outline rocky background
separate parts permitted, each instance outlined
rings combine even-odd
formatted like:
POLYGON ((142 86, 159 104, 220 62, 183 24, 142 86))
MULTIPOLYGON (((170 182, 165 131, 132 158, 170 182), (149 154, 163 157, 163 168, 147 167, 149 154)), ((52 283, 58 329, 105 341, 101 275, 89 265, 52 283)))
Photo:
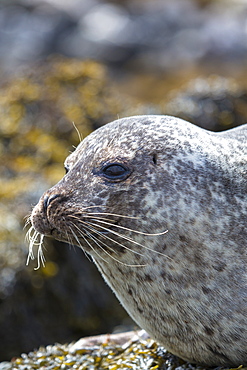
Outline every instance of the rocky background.
POLYGON ((0 361, 9 360, 42 345, 70 342, 84 336, 122 330, 135 327, 100 276, 92 262, 88 260, 80 249, 50 240, 45 241, 46 267, 35 270, 36 260, 26 266, 28 244, 25 240, 25 219, 43 192, 63 176, 63 161, 79 140, 74 123, 83 137, 99 126, 119 117, 137 114, 172 114, 188 120, 211 130, 223 130, 247 122, 247 74, 246 70, 247 54, 247 3, 243 0, 124 0, 120 1, 80 0, 7 0, 0 2, 0 252, 0 361))

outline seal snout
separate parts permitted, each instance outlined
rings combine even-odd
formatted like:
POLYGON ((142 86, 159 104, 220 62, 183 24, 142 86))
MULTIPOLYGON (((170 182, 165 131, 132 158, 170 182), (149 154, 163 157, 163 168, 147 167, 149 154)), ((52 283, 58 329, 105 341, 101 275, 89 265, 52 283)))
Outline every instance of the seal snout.
POLYGON ((62 202, 63 201, 65 197, 60 193, 52 193, 49 191, 47 191, 40 200, 38 204, 34 208, 31 215, 31 222, 36 231, 44 235, 51 235, 54 228, 52 220, 53 211, 57 207, 58 203, 62 202))

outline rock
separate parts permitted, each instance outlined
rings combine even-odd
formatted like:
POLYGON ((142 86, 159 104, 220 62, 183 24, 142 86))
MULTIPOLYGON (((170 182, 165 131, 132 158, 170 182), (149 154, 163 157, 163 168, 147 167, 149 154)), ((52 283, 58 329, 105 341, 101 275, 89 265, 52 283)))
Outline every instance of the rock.
POLYGON ((160 104, 162 113, 174 115, 189 121, 202 127, 214 131, 220 131, 232 128, 247 122, 247 93, 246 88, 241 86, 236 80, 229 78, 225 78, 218 76, 211 76, 207 78, 201 77, 193 79, 187 84, 181 88, 171 92, 166 99, 165 102, 160 104))

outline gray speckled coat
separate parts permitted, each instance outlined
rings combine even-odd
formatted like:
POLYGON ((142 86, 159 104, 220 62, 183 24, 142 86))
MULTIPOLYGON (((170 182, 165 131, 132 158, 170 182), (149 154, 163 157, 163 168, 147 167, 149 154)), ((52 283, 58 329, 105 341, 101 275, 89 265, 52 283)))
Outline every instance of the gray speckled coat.
POLYGON ((102 274, 132 318, 154 338, 172 352, 186 360, 210 366, 217 365, 236 366, 247 363, 247 163, 247 125, 221 133, 209 132, 177 118, 165 116, 136 116, 117 120, 97 130, 87 137, 67 159, 65 163, 68 173, 59 183, 45 193, 33 211, 31 220, 34 227, 39 233, 79 245, 92 256, 102 274), (147 235, 142 233, 161 233, 167 230, 167 234, 147 235))

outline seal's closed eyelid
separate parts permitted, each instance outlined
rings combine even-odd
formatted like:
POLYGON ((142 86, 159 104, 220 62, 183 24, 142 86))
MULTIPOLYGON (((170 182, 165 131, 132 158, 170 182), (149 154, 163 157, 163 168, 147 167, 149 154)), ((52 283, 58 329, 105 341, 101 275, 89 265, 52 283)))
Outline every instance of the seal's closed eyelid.
POLYGON ((110 163, 106 165, 105 164, 101 170, 101 174, 106 178, 109 180, 115 181, 119 181, 124 180, 129 176, 130 172, 129 168, 124 165, 124 164, 116 162, 117 163, 110 163))
POLYGON ((69 167, 65 165, 64 164, 65 173, 66 175, 69 171, 69 167))

